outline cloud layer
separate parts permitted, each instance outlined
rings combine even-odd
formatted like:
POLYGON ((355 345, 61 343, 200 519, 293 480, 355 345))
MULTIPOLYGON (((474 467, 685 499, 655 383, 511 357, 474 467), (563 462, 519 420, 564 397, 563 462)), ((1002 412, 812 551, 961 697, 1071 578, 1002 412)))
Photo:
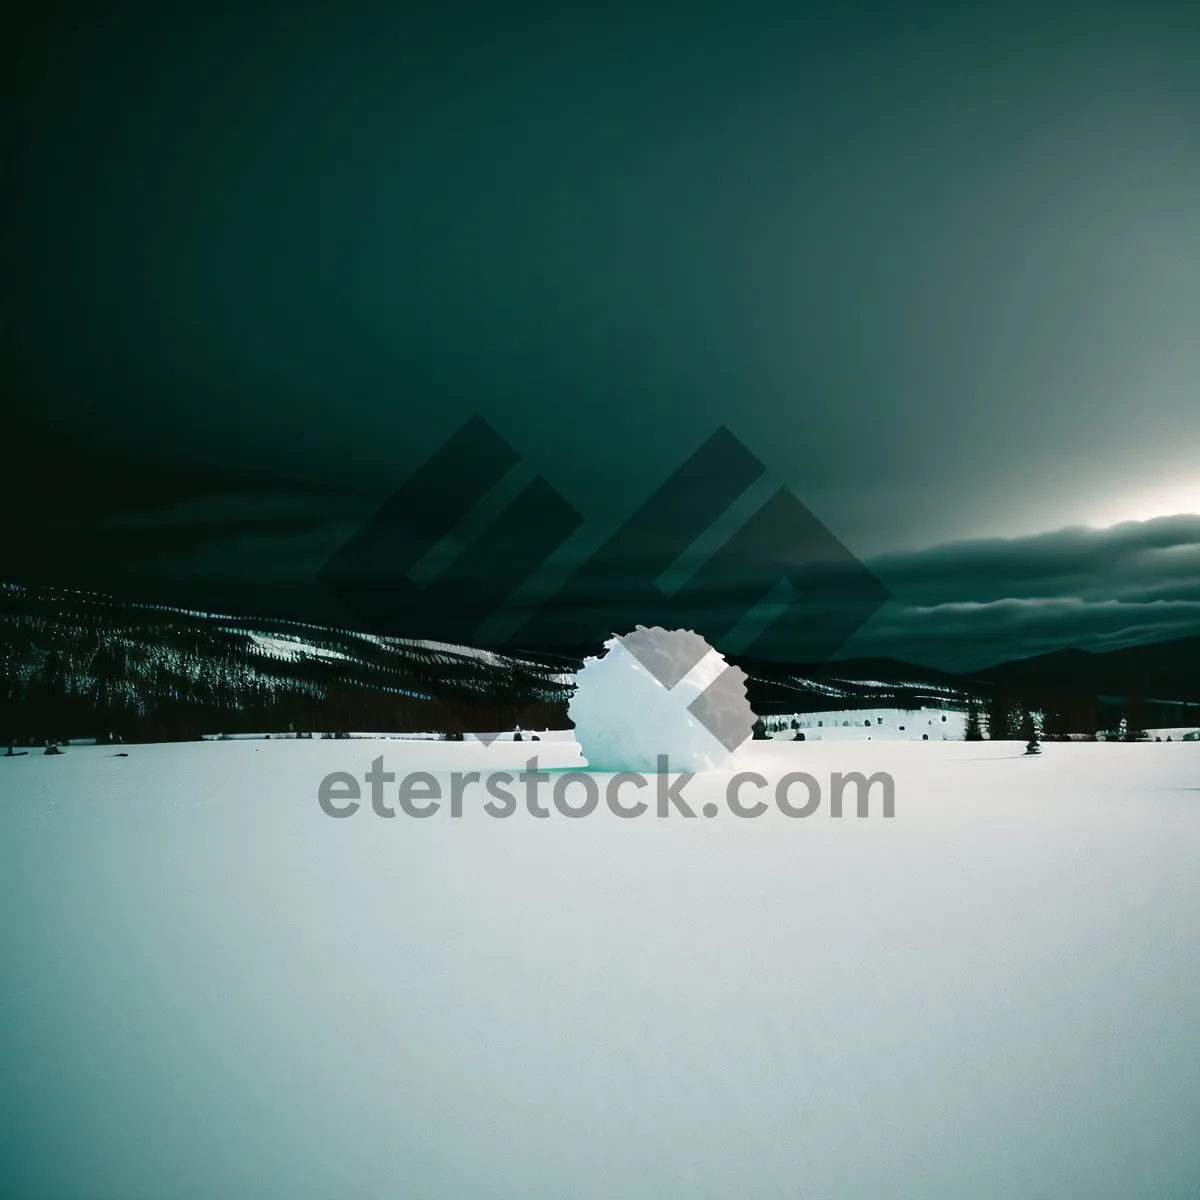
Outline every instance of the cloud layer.
MULTIPOLYGON (((1066 647, 1104 649, 1200 633, 1200 515, 1182 515, 1099 528, 1074 527, 1022 538, 957 541, 918 551, 878 556, 866 564, 894 596, 842 647, 838 657, 884 655, 953 670, 971 670, 1005 660, 1066 647)), ((221 491, 164 504, 152 496, 140 503, 97 503, 91 512, 58 513, 44 523, 49 535, 13 579, 91 586, 126 597, 350 624, 354 621, 313 575, 370 514, 372 505, 360 497, 271 487, 260 490, 221 491)))
POLYGON ((868 564, 895 596, 841 651, 842 656, 884 654, 950 669, 973 669, 993 662, 1071 646, 1097 650, 1200 633, 1200 516, 1182 515, 1100 529, 1073 527, 1030 537, 953 542, 918 552, 880 556, 868 564))

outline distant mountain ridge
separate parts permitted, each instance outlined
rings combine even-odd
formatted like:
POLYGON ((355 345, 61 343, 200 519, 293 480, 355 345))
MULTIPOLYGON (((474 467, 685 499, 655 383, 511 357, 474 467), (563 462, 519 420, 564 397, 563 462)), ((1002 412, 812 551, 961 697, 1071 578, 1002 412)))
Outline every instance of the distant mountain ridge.
MULTIPOLYGON (((266 618, 246 618, 123 601, 103 594, 0 583, 0 742, 107 736, 129 740, 164 740, 216 732, 309 730, 442 731, 570 726, 566 709, 583 655, 488 651, 266 618)), ((750 704, 761 715, 854 708, 982 707, 997 697, 1055 716, 1056 726, 1087 733, 1114 725, 1123 711, 1136 703, 1141 726, 1200 722, 1200 638, 1193 637, 1103 652, 1064 650, 998 664, 983 671, 957 674, 889 658, 842 659, 810 664, 784 664, 730 656, 746 673, 750 704)))
POLYGON ((1075 649, 1066 649, 1001 663, 975 673, 974 677, 996 685, 1019 686, 1051 686, 1068 679, 1073 686, 1089 688, 1103 694, 1118 696, 1140 695, 1152 699, 1200 703, 1200 637, 1192 636, 1098 652, 1075 649))
POLYGON ((1069 649, 1003 662, 983 670, 958 674, 887 658, 843 659, 805 666, 743 661, 750 678, 747 689, 756 710, 762 713, 854 707, 970 706, 973 702, 983 708, 996 699, 1054 716, 1054 722, 1064 731, 1087 733, 1115 727, 1124 715, 1142 727, 1200 723, 1200 638, 1190 637, 1099 652, 1069 649))
POLYGON ((0 739, 28 741, 111 735, 124 740, 169 740, 216 732, 311 730, 330 731, 503 730, 517 723, 564 726, 574 664, 427 642, 402 640, 284 620, 245 618, 122 601, 94 592, 0 584, 0 739))

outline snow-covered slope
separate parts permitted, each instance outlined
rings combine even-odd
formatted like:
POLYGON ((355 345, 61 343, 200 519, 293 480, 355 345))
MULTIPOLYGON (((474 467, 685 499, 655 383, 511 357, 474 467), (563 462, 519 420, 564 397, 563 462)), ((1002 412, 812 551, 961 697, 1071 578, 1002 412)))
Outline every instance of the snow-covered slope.
POLYGON ((575 664, 432 642, 386 638, 351 630, 121 602, 105 596, 63 589, 0 586, 0 634, 5 688, 0 691, 0 739, 60 740, 114 733, 127 740, 158 740, 237 730, 389 729, 510 728, 526 713, 524 724, 563 725, 575 664))

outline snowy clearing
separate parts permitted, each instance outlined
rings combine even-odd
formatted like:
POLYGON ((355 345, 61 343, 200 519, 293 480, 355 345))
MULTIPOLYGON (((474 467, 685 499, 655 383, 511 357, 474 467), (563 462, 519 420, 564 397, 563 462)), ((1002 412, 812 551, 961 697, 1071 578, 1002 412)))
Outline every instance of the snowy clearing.
MULTIPOLYGON (((967 713, 936 708, 901 709, 878 707, 866 709, 853 709, 787 714, 772 720, 796 721, 806 740, 864 740, 963 741, 966 729, 967 713)), ((794 738, 794 731, 790 727, 771 734, 774 739, 787 740, 794 738)))
POLYGON ((686 1197, 988 1198, 1195 1196, 1200 1178, 1200 935, 1200 744, 1049 744, 1033 759, 1014 742, 748 742, 723 771, 695 777, 684 793, 694 809, 716 803, 716 818, 653 815, 623 821, 601 806, 585 819, 486 816, 481 793, 467 792, 463 817, 379 819, 366 801, 351 819, 330 820, 316 802, 319 783, 330 772, 431 772, 446 791, 450 772, 519 770, 531 753, 559 770, 579 764, 574 743, 269 740, 80 748, 0 762, 4 1096, 0 1191, 7 1195, 159 1197, 686 1197), (800 770, 821 782, 851 770, 893 776, 896 816, 831 819, 827 798, 811 818, 736 818, 724 802, 733 771, 754 771, 770 782, 800 770))

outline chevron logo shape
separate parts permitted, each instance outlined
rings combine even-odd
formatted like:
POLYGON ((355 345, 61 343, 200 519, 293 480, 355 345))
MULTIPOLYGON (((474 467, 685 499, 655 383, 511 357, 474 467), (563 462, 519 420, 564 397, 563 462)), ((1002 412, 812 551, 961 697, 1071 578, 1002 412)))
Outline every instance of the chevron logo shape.
POLYGON ((478 414, 454 433, 324 565, 317 575, 371 632, 496 649, 585 653, 619 630, 644 626, 691 630, 722 652, 781 662, 826 661, 889 597, 884 585, 785 487, 776 488, 728 533, 706 548, 703 541, 763 480, 766 468, 726 427, 718 428, 662 482, 619 528, 542 599, 524 607, 513 599, 585 523, 585 518, 544 477, 526 475, 519 453, 478 414), (704 553, 681 575, 680 566, 699 546, 704 553))

